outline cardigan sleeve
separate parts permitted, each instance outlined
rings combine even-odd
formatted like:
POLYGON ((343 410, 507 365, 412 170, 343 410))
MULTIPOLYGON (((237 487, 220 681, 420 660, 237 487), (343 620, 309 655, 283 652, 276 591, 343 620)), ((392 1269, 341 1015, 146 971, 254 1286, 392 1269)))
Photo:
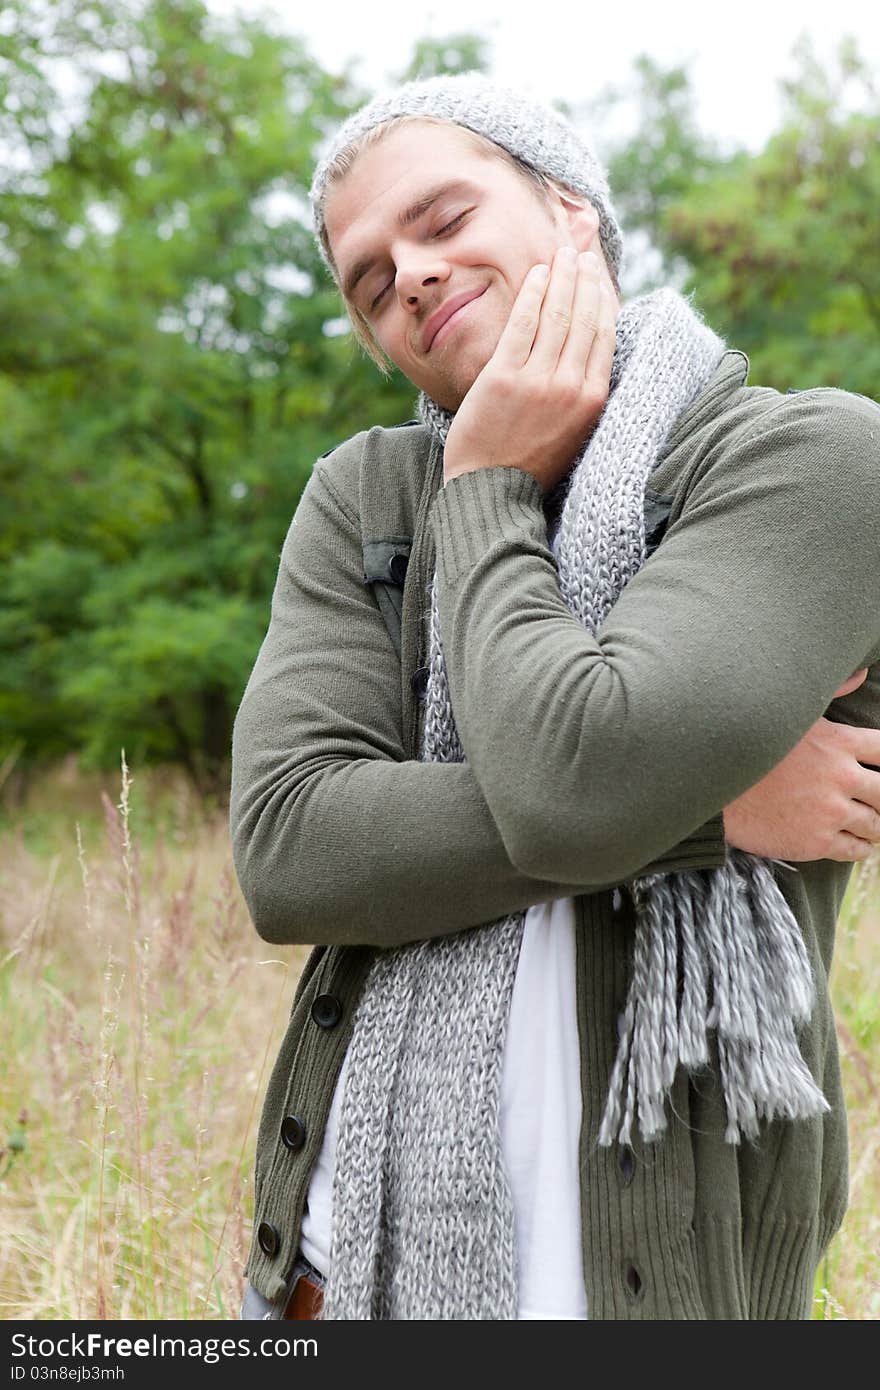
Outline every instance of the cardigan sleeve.
MULTIPOLYGON (((269 941, 391 946, 473 927, 550 899, 610 889, 618 881, 601 872, 593 880, 578 871, 569 884, 539 879, 514 866, 473 769, 467 764, 430 764, 412 760, 405 751, 401 723, 401 668, 373 593, 364 583, 361 535, 357 518, 318 462, 306 487, 285 541, 272 602, 270 624, 237 713, 233 732, 230 822, 235 868, 257 932, 269 941)), ((724 863, 723 823, 718 816, 680 846, 669 847, 652 867, 657 873, 724 863)))
MULTIPOLYGON (((627 585, 594 638, 570 612, 560 596, 542 509, 542 489, 530 474, 505 466, 458 475, 436 496, 433 513, 438 560, 438 601, 453 711, 463 746, 513 863, 544 880, 628 877, 753 785, 784 757, 828 707, 839 683, 880 656, 880 409, 865 399, 831 389, 781 398, 758 426, 715 444, 658 549, 627 585)), ((880 673, 875 666, 868 676, 870 723, 880 727, 880 673)))

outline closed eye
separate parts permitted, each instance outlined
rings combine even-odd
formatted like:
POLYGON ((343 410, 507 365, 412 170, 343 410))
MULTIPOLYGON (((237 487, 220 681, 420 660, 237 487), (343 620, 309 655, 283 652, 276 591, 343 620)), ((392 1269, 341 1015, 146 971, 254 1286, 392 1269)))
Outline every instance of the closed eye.
MULTIPOLYGON (((466 209, 449 222, 437 230, 433 235, 436 238, 444 235, 456 227, 473 209, 466 209)), ((383 298, 394 282, 393 280, 388 282, 374 299, 371 304, 371 310, 375 310, 383 298)))
POLYGON ((473 209, 466 209, 449 222, 442 227, 435 233, 435 237, 441 236, 461 222, 463 219, 473 209))

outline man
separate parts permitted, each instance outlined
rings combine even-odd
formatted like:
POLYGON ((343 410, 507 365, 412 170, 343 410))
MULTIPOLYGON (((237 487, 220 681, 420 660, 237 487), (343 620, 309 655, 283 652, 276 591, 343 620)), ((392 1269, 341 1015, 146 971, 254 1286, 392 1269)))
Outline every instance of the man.
POLYGON ((836 917, 851 868, 880 838, 880 566, 876 552, 880 412, 866 400, 820 389, 787 397, 744 385, 746 368, 671 290, 620 307, 616 283, 622 244, 603 175, 592 153, 556 113, 471 75, 412 84, 377 99, 345 124, 316 172, 311 194, 320 243, 361 341, 379 363, 390 358, 420 390, 421 425, 357 435, 315 466, 284 548, 270 626, 235 723, 231 825, 237 871, 258 931, 269 940, 319 942, 305 969, 261 1119, 256 1171, 256 1229, 243 1316, 359 1318, 767 1318, 808 1316, 815 1266, 846 1210, 846 1126, 827 983, 836 917))

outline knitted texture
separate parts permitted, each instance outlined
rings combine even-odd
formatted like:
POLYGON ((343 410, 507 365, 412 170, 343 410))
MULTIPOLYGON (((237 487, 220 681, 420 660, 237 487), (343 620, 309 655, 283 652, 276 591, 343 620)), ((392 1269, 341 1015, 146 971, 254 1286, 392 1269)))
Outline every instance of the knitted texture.
MULTIPOLYGON (((501 1152, 498 1115, 504 1038, 525 913, 477 929, 378 954, 354 1018, 350 1065, 341 1105, 334 1180, 330 1268, 324 1306, 325 1318, 513 1319, 518 1314, 513 1209, 501 1152)), ((635 1124, 648 1142, 664 1134, 669 1090, 680 1065, 694 1072, 708 1064, 710 1032, 715 1031, 730 1143, 757 1136, 761 1120, 814 1116, 829 1108, 800 1055, 794 1028, 809 1017, 814 984, 799 929, 767 862, 733 851, 723 869, 644 878, 629 885, 635 912, 630 988, 599 1137, 600 1145, 630 1142, 635 1124)), ((586 448, 570 472, 555 545, 560 592, 570 611, 594 636, 627 583, 645 562, 644 503, 645 483, 677 418, 711 377, 724 347, 679 294, 663 289, 628 305, 620 314, 609 401, 586 448)), ((454 720, 443 653, 435 575, 430 586, 429 677, 421 758, 430 761, 465 761, 454 720)), ((419 403, 421 418, 444 441, 453 416, 423 394, 419 403)))
MULTIPOLYGON (((480 74, 473 72, 412 82, 382 94, 348 118, 334 135, 313 176, 310 197, 317 233, 323 228, 328 175, 332 159, 371 129, 397 116, 431 116, 463 126, 488 139, 590 201, 599 213, 599 237, 608 266, 618 273, 622 257, 622 240, 603 168, 589 145, 558 112, 538 101, 528 99, 518 91, 492 83, 480 74)), ((319 238, 318 245, 326 265, 335 279, 335 271, 319 238)))

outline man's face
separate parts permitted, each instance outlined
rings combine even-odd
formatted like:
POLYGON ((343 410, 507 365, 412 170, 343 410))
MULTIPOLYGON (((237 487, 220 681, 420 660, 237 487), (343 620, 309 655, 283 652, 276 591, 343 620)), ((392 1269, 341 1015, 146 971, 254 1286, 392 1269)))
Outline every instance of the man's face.
POLYGON ((525 275, 534 263, 551 263, 556 249, 564 244, 599 251, 597 214, 592 206, 580 207, 551 190, 549 204, 504 160, 482 156, 459 127, 412 122, 398 128, 359 155, 350 171, 329 193, 324 210, 327 235, 346 299, 360 310, 380 347, 414 384, 447 409, 455 411, 495 349, 525 275), (456 302, 462 306, 437 329, 438 310, 442 319, 456 302))

